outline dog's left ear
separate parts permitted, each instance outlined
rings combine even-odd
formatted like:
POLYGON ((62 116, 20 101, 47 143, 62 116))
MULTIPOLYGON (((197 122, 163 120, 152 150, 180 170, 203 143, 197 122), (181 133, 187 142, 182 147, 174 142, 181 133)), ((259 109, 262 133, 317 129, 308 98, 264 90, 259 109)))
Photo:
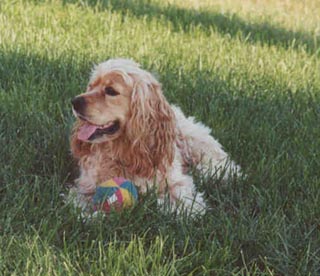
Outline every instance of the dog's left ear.
POLYGON ((127 135, 131 143, 131 156, 130 165, 132 172, 143 177, 151 177, 154 173, 156 169, 160 170, 164 175, 166 172, 166 168, 172 164, 174 156, 174 147, 176 124, 174 112, 162 93, 161 85, 155 80, 148 82, 141 80, 137 80, 134 87, 130 107, 130 118, 127 125, 127 135))

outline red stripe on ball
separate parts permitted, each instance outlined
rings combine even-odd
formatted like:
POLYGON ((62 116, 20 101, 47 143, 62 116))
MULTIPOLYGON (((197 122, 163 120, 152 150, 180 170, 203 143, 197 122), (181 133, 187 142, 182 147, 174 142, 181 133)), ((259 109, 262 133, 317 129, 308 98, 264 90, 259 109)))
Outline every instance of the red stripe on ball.
POLYGON ((123 197, 120 189, 118 189, 115 193, 118 200, 117 201, 118 204, 122 205, 123 203, 123 197))
POLYGON ((108 201, 106 200, 103 204, 103 205, 102 209, 106 212, 109 213, 110 211, 110 206, 108 201))

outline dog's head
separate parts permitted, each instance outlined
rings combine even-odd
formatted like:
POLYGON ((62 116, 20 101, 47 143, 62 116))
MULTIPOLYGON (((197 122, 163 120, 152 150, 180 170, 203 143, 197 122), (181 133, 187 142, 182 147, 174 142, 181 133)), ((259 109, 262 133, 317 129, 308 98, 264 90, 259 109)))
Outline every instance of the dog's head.
MULTIPOLYGON (((138 64, 130 60, 122 59, 112 59, 97 65, 93 71, 86 92, 75 97, 72 101, 73 112, 78 120, 73 134, 75 142, 85 144, 95 144, 109 142, 107 141, 120 142, 125 139, 139 159, 139 152, 144 154, 143 158, 150 158, 150 162, 154 165, 159 165, 154 159, 161 158, 170 151, 172 152, 175 125, 173 112, 163 95, 160 83, 148 72, 140 68, 138 64)), ((172 161, 172 153, 168 158, 172 161)))
POLYGON ((128 120, 130 108, 131 100, 135 87, 134 76, 132 75, 135 71, 136 79, 141 71, 135 63, 127 60, 110 60, 95 67, 88 85, 86 92, 75 97, 72 101, 73 114, 82 122, 77 134, 79 140, 90 143, 99 143, 114 139, 118 137, 124 129, 128 120))

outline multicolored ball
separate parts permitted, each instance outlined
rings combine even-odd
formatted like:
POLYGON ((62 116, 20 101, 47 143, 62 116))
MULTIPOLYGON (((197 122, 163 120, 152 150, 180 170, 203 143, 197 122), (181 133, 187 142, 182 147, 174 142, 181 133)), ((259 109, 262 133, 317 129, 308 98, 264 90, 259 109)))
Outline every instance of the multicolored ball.
POLYGON ((93 205, 95 211, 102 210, 108 213, 113 209, 119 211, 124 208, 130 207, 137 201, 138 197, 138 193, 136 188, 132 182, 122 177, 115 177, 99 185, 96 189, 95 195, 93 197, 93 205))

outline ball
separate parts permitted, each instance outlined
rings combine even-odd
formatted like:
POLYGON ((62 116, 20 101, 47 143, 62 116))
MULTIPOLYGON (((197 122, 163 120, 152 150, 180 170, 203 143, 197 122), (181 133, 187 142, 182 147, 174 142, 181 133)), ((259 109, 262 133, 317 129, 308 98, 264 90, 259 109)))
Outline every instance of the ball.
POLYGON ((134 184, 130 181, 122 177, 115 177, 97 186, 96 191, 93 197, 93 205, 95 211, 100 210, 109 213, 112 209, 118 211, 122 210, 124 208, 132 207, 138 198, 138 193, 136 188, 134 184))

